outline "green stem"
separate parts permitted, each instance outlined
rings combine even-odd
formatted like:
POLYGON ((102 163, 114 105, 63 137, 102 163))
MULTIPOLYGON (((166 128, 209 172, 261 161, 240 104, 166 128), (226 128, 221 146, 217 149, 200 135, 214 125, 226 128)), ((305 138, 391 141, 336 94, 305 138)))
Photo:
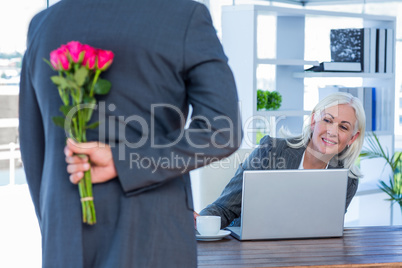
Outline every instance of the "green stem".
POLYGON ((79 132, 78 127, 77 120, 78 119, 74 118, 72 120, 74 128, 75 135, 71 138, 75 138, 78 142, 81 142, 81 138, 79 136, 79 132))
MULTIPOLYGON (((93 200, 91 200, 86 202, 85 201, 86 206, 87 216, 87 222, 88 224, 92 224, 96 223, 95 211, 94 206, 93 200)), ((84 173, 84 178, 83 180, 85 184, 86 192, 86 197, 93 197, 92 186, 91 178, 91 174, 90 170, 89 170, 84 173)))
MULTIPOLYGON (((85 211, 85 218, 82 220, 86 223, 92 225, 96 223, 96 216, 95 211, 94 204, 93 200, 90 200, 82 202, 83 206, 83 211, 85 211)), ((83 184, 83 190, 81 196, 81 198, 89 197, 93 197, 92 185, 91 178, 91 170, 89 170, 84 172, 84 178, 79 182, 83 184)), ((87 141, 86 137, 85 120, 85 114, 83 110, 79 110, 77 114, 78 118, 79 126, 79 134, 80 142, 85 142, 87 141)), ((87 162, 90 164, 90 161, 87 162)))
POLYGON ((86 139, 85 118, 86 117, 85 114, 85 110, 79 110, 78 114, 79 118, 80 126, 80 131, 82 142, 86 142, 87 141, 86 139))
POLYGON ((94 78, 91 86, 90 93, 90 97, 93 97, 94 93, 94 87, 96 83, 101 72, 101 70, 96 70, 94 78))
MULTIPOLYGON (((82 180, 78 183, 79 193, 81 198, 84 197, 85 187, 84 181, 82 180)), ((82 216, 84 224, 85 223, 87 218, 86 207, 86 206, 85 202, 81 202, 82 212, 82 216)))

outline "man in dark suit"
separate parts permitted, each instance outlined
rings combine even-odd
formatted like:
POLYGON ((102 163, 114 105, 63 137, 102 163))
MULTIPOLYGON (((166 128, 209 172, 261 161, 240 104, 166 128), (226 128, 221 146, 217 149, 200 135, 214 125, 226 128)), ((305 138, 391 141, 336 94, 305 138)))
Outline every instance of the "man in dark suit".
POLYGON ((188 171, 229 155, 239 147, 241 133, 236 90, 232 74, 206 8, 201 4, 187 0, 64 0, 35 16, 29 26, 27 50, 23 62, 20 90, 20 122, 21 152, 30 191, 42 233, 43 267, 196 267, 196 245, 193 222, 191 189, 188 171), (51 118, 60 114, 59 108, 62 104, 56 87, 49 78, 55 74, 43 60, 51 51, 72 40, 115 52, 113 65, 102 76, 113 84, 109 94, 98 98, 99 107, 93 120, 101 119, 100 129, 87 131, 89 143, 77 147, 69 141, 65 159, 63 152, 66 142, 65 132, 53 124, 51 118), (83 225, 77 183, 84 165, 70 155, 74 148, 87 152, 93 163, 93 191, 98 223, 92 226, 83 225), (184 122, 189 112, 189 105, 192 105, 192 117, 188 128, 184 129, 184 122), (72 184, 66 169, 66 159, 69 164, 72 184), (84 146, 97 146, 85 151, 84 146))

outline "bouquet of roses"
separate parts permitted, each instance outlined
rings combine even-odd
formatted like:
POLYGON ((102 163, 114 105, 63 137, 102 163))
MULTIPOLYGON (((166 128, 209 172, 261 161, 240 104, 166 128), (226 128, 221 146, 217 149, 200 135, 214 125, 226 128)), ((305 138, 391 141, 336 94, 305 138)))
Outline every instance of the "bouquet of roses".
MULTIPOLYGON (((50 53, 50 61, 44 60, 59 74, 51 77, 52 82, 56 85, 63 103, 60 109, 64 116, 57 116, 52 118, 55 124, 65 129, 66 133, 78 142, 87 142, 86 130, 96 128, 100 122, 89 124, 94 109, 96 104, 95 94, 103 95, 108 93, 111 87, 111 83, 104 79, 99 78, 100 73, 108 68, 113 61, 114 55, 112 51, 97 49, 88 45, 80 43, 76 41, 72 41, 55 50, 50 53)), ((84 173, 84 177, 79 183, 79 191, 81 199, 82 208, 83 222, 91 225, 96 223, 96 217, 93 199, 91 177, 90 169, 84 173)))

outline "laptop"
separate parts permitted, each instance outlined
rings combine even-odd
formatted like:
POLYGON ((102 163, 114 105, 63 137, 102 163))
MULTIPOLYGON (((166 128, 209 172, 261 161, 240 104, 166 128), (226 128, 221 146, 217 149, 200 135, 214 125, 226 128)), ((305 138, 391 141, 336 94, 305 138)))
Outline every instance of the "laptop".
POLYGON ((348 175, 348 169, 316 169, 300 170, 278 170, 244 171, 243 178, 241 221, 240 227, 227 227, 235 238, 242 240, 300 239, 305 238, 343 237, 344 220, 348 175))

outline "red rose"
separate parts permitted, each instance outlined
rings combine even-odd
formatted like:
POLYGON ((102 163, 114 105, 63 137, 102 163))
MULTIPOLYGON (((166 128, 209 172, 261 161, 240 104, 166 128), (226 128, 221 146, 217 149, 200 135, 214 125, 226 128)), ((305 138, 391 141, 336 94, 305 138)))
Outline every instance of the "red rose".
POLYGON ((68 51, 67 50, 64 46, 61 47, 55 50, 50 53, 50 61, 52 65, 55 70, 69 70, 70 68, 70 63, 67 56, 68 51))
POLYGON ((57 50, 53 50, 50 54, 50 61, 52 65, 55 70, 59 70, 58 58, 57 54, 57 50))
POLYGON ((75 63, 81 63, 84 57, 85 51, 83 50, 83 46, 80 42, 76 41, 71 41, 64 47, 66 47, 72 60, 75 63))
POLYGON ((105 70, 110 66, 113 61, 114 55, 115 54, 111 51, 98 49, 97 52, 97 69, 104 71, 105 70))
POLYGON ((87 68, 92 70, 93 69, 95 68, 96 60, 97 58, 96 49, 90 46, 85 44, 82 48, 85 53, 83 60, 82 65, 86 66, 87 68))

